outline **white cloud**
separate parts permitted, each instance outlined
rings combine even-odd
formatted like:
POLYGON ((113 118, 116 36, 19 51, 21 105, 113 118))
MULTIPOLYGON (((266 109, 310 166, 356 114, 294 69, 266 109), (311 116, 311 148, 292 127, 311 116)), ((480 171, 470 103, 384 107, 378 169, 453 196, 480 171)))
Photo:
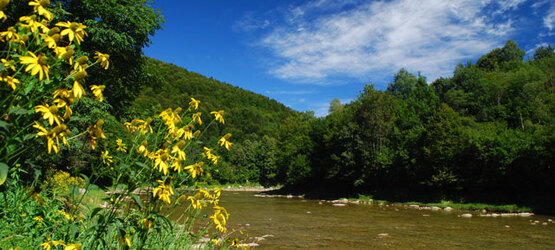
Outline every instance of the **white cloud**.
POLYGON ((551 33, 555 27, 555 4, 552 4, 549 10, 547 15, 543 18, 543 22, 546 28, 547 27, 551 33))
POLYGON ((500 14, 506 11, 511 10, 517 9, 519 5, 527 1, 528 0, 500 0, 502 1, 498 1, 499 9, 493 13, 496 14, 500 14))
MULTIPOLYGON (((348 5, 333 0, 318 0, 291 9, 287 17, 287 25, 276 28, 262 39, 260 44, 270 49, 279 61, 272 66, 270 73, 280 78, 317 84, 330 83, 329 79, 335 77, 351 77, 369 79, 383 78, 390 75, 402 67, 414 72, 421 72, 430 79, 451 75, 454 64, 482 54, 497 46, 502 45, 504 39, 512 30, 512 20, 491 22, 491 13, 484 13, 485 6, 491 6, 490 1, 460 0, 445 1, 441 0, 429 0, 417 1, 405 0, 364 2, 350 1, 348 5), (326 4, 337 4, 335 11, 326 4), (311 13, 321 12, 325 13, 316 15, 311 13)), ((517 8, 523 0, 498 2, 497 10, 507 11, 517 8)))
POLYGON ((237 20, 232 26, 233 30, 245 31, 247 32, 266 28, 271 24, 270 20, 262 18, 255 16, 255 13, 251 12, 246 12, 241 19, 237 20))

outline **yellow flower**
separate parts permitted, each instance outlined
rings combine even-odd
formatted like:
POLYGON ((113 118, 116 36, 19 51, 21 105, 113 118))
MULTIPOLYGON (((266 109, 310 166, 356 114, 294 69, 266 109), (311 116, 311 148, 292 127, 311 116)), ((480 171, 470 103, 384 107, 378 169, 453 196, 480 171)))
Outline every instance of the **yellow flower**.
POLYGON ((89 66, 88 64, 89 58, 86 56, 80 56, 75 62, 74 66, 74 70, 79 71, 84 71, 89 66))
POLYGON ((75 51, 73 50, 71 46, 66 46, 68 47, 58 47, 54 48, 54 51, 58 58, 61 59, 59 58, 66 60, 71 64, 73 63, 73 55, 75 51))
POLYGON ((152 133, 152 126, 151 128, 150 123, 154 120, 150 117, 145 120, 147 121, 142 121, 141 119, 142 122, 137 124, 137 129, 142 133, 140 134, 144 135, 149 132, 152 133))
POLYGON ((49 28, 45 25, 47 25, 47 21, 46 20, 42 20, 45 22, 39 22, 37 21, 37 17, 33 15, 34 16, 24 16, 19 18, 19 21, 27 24, 21 24, 21 27, 26 27, 30 28, 31 32, 34 33, 38 30, 41 29, 43 32, 44 33, 48 32, 49 28))
POLYGON ((114 162, 112 161, 113 157, 109 155, 109 151, 108 150, 104 150, 106 151, 102 152, 101 156, 103 163, 107 165, 108 166, 110 166, 110 163, 114 162))
POLYGON ((35 0, 30 2, 29 1, 29 6, 34 6, 34 11, 38 13, 39 15, 43 16, 50 21, 53 17, 52 13, 46 9, 44 8, 50 5, 50 1, 48 0, 35 0))
POLYGON ((152 227, 154 223, 153 219, 148 218, 144 218, 139 222, 142 224, 143 228, 150 228, 152 227))
POLYGON ((148 154, 149 153, 147 148, 146 147, 146 146, 148 142, 145 139, 138 147, 136 151, 137 153, 142 154, 145 158, 148 154))
POLYGON ((16 70, 14 64, 15 66, 15 61, 11 60, 9 61, 5 59, 1 59, 0 61, 4 64, 4 68, 7 72, 7 69, 12 69, 14 71, 16 70))
POLYGON ((117 238, 121 247, 130 247, 131 245, 131 243, 129 238, 129 234, 127 232, 123 231, 124 232, 119 232, 121 233, 117 235, 117 238))
POLYGON ((80 243, 73 243, 69 244, 65 245, 65 246, 64 250, 80 250, 82 246, 80 243))
POLYGON ((47 104, 43 105, 39 105, 35 106, 35 113, 42 113, 43 119, 48 120, 48 121, 51 126, 54 122, 59 125, 60 125, 63 120, 57 113, 59 111, 57 106, 55 105, 50 106, 47 104))
POLYGON ((160 113, 159 118, 160 116, 162 120, 164 120, 166 126, 167 126, 169 134, 174 136, 175 137, 180 137, 176 135, 177 131, 178 133, 177 124, 182 120, 179 114, 180 113, 182 109, 179 107, 174 110, 170 108, 167 109, 160 113))
POLYGON ((187 171, 191 174, 192 178, 196 178, 197 174, 198 176, 202 175, 203 171, 202 167, 204 163, 205 162, 199 162, 185 167, 185 170, 189 170, 187 171))
POLYGON ((37 216, 32 219, 38 222, 42 222, 43 220, 43 218, 39 216, 37 216))
POLYGON ((86 26, 80 23, 66 21, 68 22, 60 22, 55 25, 61 27, 67 28, 59 33, 63 36, 68 36, 70 42, 71 42, 75 39, 78 44, 82 41, 84 36, 88 36, 85 30, 86 26))
POLYGON ((89 136, 89 137, 91 140, 91 148, 94 150, 96 146, 96 141, 97 137, 99 137, 103 139, 106 139, 106 137, 101 127, 104 123, 105 122, 101 119, 100 119, 93 125, 89 126, 89 128, 87 129, 89 136))
POLYGON ((192 115, 192 120, 197 123, 197 124, 202 125, 202 122, 201 117, 202 113, 199 112, 192 115))
POLYGON ((65 245, 63 241, 61 240, 57 240, 55 241, 51 241, 51 243, 53 246, 64 245, 65 245))
POLYGON ((109 56, 108 54, 104 54, 97 51, 96 53, 95 51, 95 57, 93 58, 97 59, 96 62, 101 64, 102 67, 106 70, 108 69, 109 65, 109 56))
POLYGON ((213 114, 215 118, 215 120, 223 124, 225 124, 225 122, 223 118, 224 111, 222 110, 218 111, 213 111, 209 114, 213 114))
POLYGON ((183 167, 182 164, 182 160, 178 158, 175 158, 172 163, 170 167, 172 167, 175 172, 176 170, 176 172, 180 173, 183 167))
POLYGON ((118 146, 116 150, 118 151, 127 152, 127 150, 126 146, 122 141, 121 139, 117 139, 116 142, 117 146, 118 146))
POLYGON ((196 100, 195 98, 191 98, 191 102, 190 100, 189 104, 192 108, 196 110, 198 109, 198 104, 199 106, 200 101, 196 100))
POLYGON ((188 196, 187 199, 191 201, 191 206, 195 209, 202 209, 203 205, 205 205, 205 203, 201 202, 202 197, 202 193, 200 192, 199 192, 193 196, 188 196))
POLYGON ((6 82, 8 86, 9 86, 13 89, 11 90, 15 90, 17 85, 20 84, 20 81, 17 79, 10 76, 8 76, 0 78, 0 80, 6 82))
POLYGON ((53 149, 55 153, 58 153, 59 149, 59 146, 54 144, 55 143, 54 139, 54 133, 51 131, 46 130, 46 129, 37 122, 35 120, 35 124, 32 126, 40 131, 36 133, 37 138, 38 136, 46 138, 47 142, 48 153, 49 155, 53 149))
POLYGON ((228 133, 227 134, 220 138, 220 140, 218 142, 219 145, 225 147, 229 152, 229 147, 232 146, 232 143, 227 140, 232 136, 230 135, 232 134, 228 133))
POLYGON ((31 71, 31 75, 35 76, 38 72, 39 76, 39 80, 42 80, 43 76, 44 75, 45 75, 47 80, 49 80, 49 67, 47 64, 48 59, 45 55, 41 54, 37 57, 33 52, 29 51, 27 52, 31 55, 29 56, 24 56, 20 57, 20 62, 23 64, 29 64, 25 69, 26 72, 31 71))
POLYGON ((228 219, 229 215, 226 210, 222 207, 215 205, 214 208, 214 214, 208 218, 211 218, 217 230, 221 232, 225 232, 227 231, 225 227, 228 219))
MULTIPOLYGON (((22 39, 21 38, 18 34, 16 29, 13 27, 9 27, 6 31, 0 32, 0 39, 5 42, 13 42, 17 41, 22 39)), ((0 18, 1 20, 1 16, 0 18)))
POLYGON ((70 101, 69 104, 72 104, 73 102, 73 92, 69 90, 66 88, 62 88, 58 89, 53 92, 53 96, 54 98, 59 97, 67 101, 70 101))
POLYGON ((203 154, 206 158, 212 161, 214 165, 217 165, 218 161, 220 157, 215 155, 210 152, 213 150, 207 147, 203 147, 203 148, 205 152, 203 154))
POLYGON ((78 81, 74 81, 73 87, 72 92, 73 90, 73 96, 78 99, 80 98, 84 95, 85 91, 81 84, 78 81))
POLYGON ((169 165, 167 161, 171 158, 168 152, 168 149, 158 149, 154 155, 154 162, 155 160, 154 168, 158 168, 159 170, 159 172, 163 172, 165 174, 163 175, 168 175, 168 169, 169 165))
POLYGON ((6 21, 7 17, 3 11, 1 9, 0 12, 0 18, 2 21, 6 21))
POLYGON ((55 34, 54 36, 42 35, 44 41, 47 45, 48 48, 55 49, 57 46, 57 42, 58 42, 60 38, 59 34, 55 34))
POLYGON ((102 92, 105 88, 105 85, 91 85, 90 87, 93 94, 101 103, 103 100, 103 96, 102 92))
POLYGON ((177 154, 177 158, 178 158, 181 160, 186 160, 186 153, 182 150, 186 143, 184 140, 181 140, 172 147, 172 149, 171 153, 173 154, 177 154))
POLYGON ((47 242, 43 243, 39 246, 46 250, 50 250, 51 248, 50 242, 47 242))
POLYGON ((171 186, 170 178, 168 178, 164 181, 160 180, 155 181, 159 183, 159 186, 154 188, 153 191, 153 197, 159 196, 158 197, 159 199, 169 204, 171 203, 171 195, 175 194, 174 193, 173 190, 171 186))
POLYGON ((216 165, 218 164, 218 159, 219 161, 220 156, 213 155, 211 159, 213 164, 216 165))
POLYGON ((186 126, 181 128, 178 130, 173 134, 175 139, 179 139, 182 135, 185 140, 190 140, 193 138, 193 134, 192 130, 193 128, 192 124, 190 124, 186 126))
MULTIPOLYGON (((74 216, 71 215, 62 210, 58 210, 59 213, 61 214, 67 219, 71 221, 75 220, 74 219, 74 216)), ((54 241, 53 242, 54 244, 54 241)), ((63 242, 62 243, 63 245, 63 242)))

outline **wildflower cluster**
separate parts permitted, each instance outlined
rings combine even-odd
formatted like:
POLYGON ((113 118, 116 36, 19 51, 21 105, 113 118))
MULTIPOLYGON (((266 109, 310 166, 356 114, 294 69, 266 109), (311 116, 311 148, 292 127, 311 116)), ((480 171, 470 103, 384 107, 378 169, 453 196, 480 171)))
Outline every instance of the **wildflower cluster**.
MULTIPOLYGON (((114 191, 102 206, 86 210, 83 201, 91 182, 88 176, 73 177, 67 172, 53 169, 46 171, 36 167, 34 187, 14 191, 26 194, 26 199, 20 201, 30 208, 21 215, 29 225, 46 230, 57 230, 46 232, 36 231, 43 249, 59 248, 74 249, 90 246, 111 248, 111 241, 127 249, 135 243, 141 248, 163 231, 172 233, 171 222, 168 230, 167 210, 171 207, 175 208, 183 202, 191 203, 183 213, 193 210, 197 212, 210 206, 213 212, 207 216, 219 232, 225 232, 229 213, 219 205, 221 190, 217 189, 210 191, 202 189, 195 194, 185 188, 196 184, 205 175, 205 170, 219 163, 218 149, 204 146, 200 139, 207 128, 214 124, 225 124, 223 110, 211 112, 212 120, 204 122, 199 107, 201 101, 191 98, 188 109, 177 108, 164 110, 157 117, 144 119, 133 119, 122 124, 125 130, 117 133, 121 138, 110 138, 112 133, 104 132, 103 128, 105 121, 101 119, 84 120, 77 103, 90 103, 88 96, 93 97, 95 103, 103 102, 105 86, 89 79, 90 68, 96 64, 106 71, 110 66, 109 55, 99 52, 89 55, 80 49, 87 36, 87 26, 81 23, 65 21, 57 22, 49 0, 32 0, 27 3, 33 10, 31 15, 20 17, 15 24, 0 32, 0 45, 5 47, 0 54, 0 116, 0 139, 6 142, 0 150, 5 157, 0 161, 0 186, 4 183, 3 171, 5 166, 15 168, 21 165, 18 161, 34 156, 45 157, 48 153, 50 161, 61 158, 55 156, 64 148, 75 147, 90 148, 97 153, 92 161, 98 163, 98 170, 91 166, 93 175, 102 172, 97 177, 112 177, 113 186, 123 189, 114 191), (146 198, 137 196, 134 191, 145 191, 152 192, 146 198), (33 156, 20 157, 31 151, 33 156), (74 139, 79 139, 84 143, 74 143, 74 139), (129 199, 135 203, 121 202, 129 199)), ((229 141, 231 134, 226 134, 216 143, 228 151, 233 144, 229 141)), ((0 22, 8 19, 4 11, 9 4, 9 0, 0 0, 0 22)), ((12 207, 15 211, 25 206, 12 207)))
POLYGON ((56 192, 67 193, 72 186, 83 187, 85 183, 84 179, 80 177, 76 177, 72 176, 67 172, 60 170, 50 169, 47 174, 48 176, 44 182, 52 191, 56 192))
MULTIPOLYGON (((159 120, 148 118, 146 120, 134 119, 123 124, 133 140, 128 143, 118 138, 115 146, 118 153, 135 155, 141 157, 150 163, 157 176, 156 184, 152 190, 152 196, 170 206, 177 195, 173 187, 178 182, 189 182, 197 180, 203 175, 206 167, 218 164, 220 156, 216 155, 214 149, 207 147, 198 148, 198 143, 192 143, 201 137, 202 133, 200 128, 203 124, 201 112, 197 112, 200 102, 192 97, 186 110, 179 107, 174 109, 169 108, 161 112, 158 116, 159 120), (158 121, 163 128, 159 131, 152 129, 151 124, 158 121), (128 149, 126 145, 138 145, 134 150, 128 149), (191 154, 191 152, 197 152, 201 149, 201 153, 191 154)), ((177 199, 178 203, 185 199, 190 200, 192 208, 200 210, 208 204, 213 204, 214 213, 211 217, 217 229, 224 232, 228 214, 218 203, 221 191, 215 189, 213 194, 202 189, 196 195, 182 196, 177 199), (201 204, 202 199, 207 199, 211 202, 201 204)), ((223 111, 214 111, 214 118, 204 129, 215 123, 224 123, 223 111)), ((228 150, 233 144, 227 140, 232 136, 228 133, 220 139, 219 145, 228 150)))
MULTIPOLYGON (((100 64, 105 70, 109 66, 109 56, 100 52, 96 53, 94 62, 90 61, 88 56, 81 52, 79 46, 87 34, 85 25, 74 22, 65 22, 51 23, 54 15, 48 10, 51 1, 43 0, 29 1, 34 11, 33 15, 19 17, 19 22, 0 33, 0 39, 7 47, 7 51, 1 60, 0 81, 13 91, 8 98, 11 105, 23 107, 34 104, 34 112, 41 115, 42 120, 34 121, 33 126, 36 130, 36 136, 44 139, 47 144, 48 153, 59 153, 61 145, 70 146, 67 139, 71 132, 67 124, 71 120, 73 113, 72 107, 87 93, 85 89, 88 68, 95 64, 100 64), (32 95, 28 95, 32 88, 32 95)), ((89 87, 93 96, 99 101, 103 100, 104 85, 98 85, 90 84, 89 87)), ((104 138, 97 122, 94 136, 90 137, 94 148, 96 137, 104 138)), ((5 8, 9 1, 1 1, 0 10, 5 8)), ((0 19, 6 19, 5 13, 1 11, 0 19)))

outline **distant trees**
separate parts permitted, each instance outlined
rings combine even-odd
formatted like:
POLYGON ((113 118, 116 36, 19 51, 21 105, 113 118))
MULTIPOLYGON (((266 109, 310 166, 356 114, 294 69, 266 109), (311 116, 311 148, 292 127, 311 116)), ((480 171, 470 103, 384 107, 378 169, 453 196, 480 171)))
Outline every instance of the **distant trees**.
POLYGON ((275 182, 298 186, 318 186, 332 183, 352 192, 370 192, 377 190, 402 190, 437 195, 442 198, 473 199, 494 199, 516 201, 529 201, 527 195, 547 192, 555 188, 551 180, 555 175, 553 147, 555 143, 555 56, 551 46, 539 48, 533 61, 522 61, 524 53, 513 41, 508 41, 503 48, 495 49, 480 58, 476 64, 458 64, 451 78, 441 78, 428 85, 424 76, 412 74, 401 68, 385 91, 376 90, 368 84, 356 100, 337 109, 338 99, 331 102, 329 115, 319 119, 306 119, 299 115, 290 117, 282 126, 278 142, 277 163, 281 173, 275 182))

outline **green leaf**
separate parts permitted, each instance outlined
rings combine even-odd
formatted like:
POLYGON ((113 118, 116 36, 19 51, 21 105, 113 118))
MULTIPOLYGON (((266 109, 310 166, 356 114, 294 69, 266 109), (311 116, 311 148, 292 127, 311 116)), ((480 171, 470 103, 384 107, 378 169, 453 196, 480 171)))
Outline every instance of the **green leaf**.
POLYGON ((150 167, 145 164, 141 162, 135 162, 135 164, 141 167, 149 169, 150 167))
POLYGON ((6 129, 7 131, 7 127, 9 124, 7 122, 3 121, 0 120, 0 128, 6 129))
POLYGON ((143 208, 143 204, 142 201, 138 195, 134 194, 132 194, 132 197, 138 207, 141 209, 143 208))
POLYGON ((23 136, 23 141, 29 140, 35 137, 35 134, 27 134, 23 136))
POLYGON ((10 114, 20 115, 29 114, 30 112, 30 110, 25 109, 19 106, 17 106, 12 108, 7 112, 10 114))
POLYGON ((7 177, 9 168, 7 164, 3 163, 0 163, 0 186, 5 182, 7 177))
POLYGON ((94 209, 93 210, 90 216, 91 219, 94 218, 95 215, 99 213, 102 209, 103 208, 98 207, 94 209))

